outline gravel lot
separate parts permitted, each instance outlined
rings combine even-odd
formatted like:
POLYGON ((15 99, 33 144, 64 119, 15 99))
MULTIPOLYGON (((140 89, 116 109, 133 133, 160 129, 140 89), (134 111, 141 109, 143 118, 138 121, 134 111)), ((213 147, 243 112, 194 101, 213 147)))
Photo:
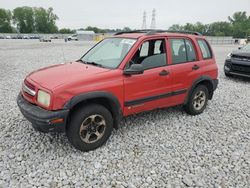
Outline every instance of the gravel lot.
POLYGON ((121 129, 114 131, 108 142, 102 147, 87 153, 79 152, 69 144, 65 135, 53 133, 45 134, 34 131, 29 123, 21 114, 16 104, 16 98, 25 75, 38 68, 77 59, 94 43, 88 42, 72 42, 52 41, 52 43, 41 43, 29 40, 0 40, 0 165, 0 187, 71 187, 182 187, 250 187, 250 80, 235 78, 225 78, 223 71, 223 62, 227 54, 238 46, 213 46, 215 52, 220 71, 219 75, 220 83, 212 101, 210 101, 204 113, 195 117, 187 115, 180 107, 153 111, 126 118, 121 123, 121 129))

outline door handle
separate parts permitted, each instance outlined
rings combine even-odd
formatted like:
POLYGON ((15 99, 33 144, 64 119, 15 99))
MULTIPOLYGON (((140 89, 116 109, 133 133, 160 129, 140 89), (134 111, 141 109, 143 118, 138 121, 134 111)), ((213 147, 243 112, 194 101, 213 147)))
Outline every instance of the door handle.
POLYGON ((168 71, 164 70, 163 70, 158 74, 161 76, 166 76, 170 74, 168 71))
POLYGON ((201 67, 195 64, 192 68, 192 70, 197 70, 201 67))

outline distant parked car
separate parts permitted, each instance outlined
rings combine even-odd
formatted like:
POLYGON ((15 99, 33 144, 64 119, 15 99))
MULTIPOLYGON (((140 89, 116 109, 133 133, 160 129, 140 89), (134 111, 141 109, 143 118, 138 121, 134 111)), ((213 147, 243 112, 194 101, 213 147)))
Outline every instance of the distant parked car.
POLYGON ((38 36, 30 36, 30 39, 40 39, 40 37, 38 36))
POLYGON ((11 36, 7 35, 6 38, 7 39, 11 39, 11 36))
POLYGON ((77 34, 75 34, 70 36, 66 39, 69 41, 73 40, 78 41, 78 39, 77 34))
POLYGON ((228 55, 225 61, 224 68, 224 72, 227 77, 234 75, 238 76, 249 77, 250 79, 250 43, 248 44, 229 54, 228 55))
POLYGON ((51 42, 51 39, 48 37, 41 37, 40 40, 40 42, 51 42))
POLYGON ((58 39, 58 36, 50 36, 50 39, 58 39))
POLYGON ((25 35, 24 34, 23 39, 29 39, 29 36, 25 35))
POLYGON ((2 36, 0 36, 0 39, 4 39, 4 37, 2 36))

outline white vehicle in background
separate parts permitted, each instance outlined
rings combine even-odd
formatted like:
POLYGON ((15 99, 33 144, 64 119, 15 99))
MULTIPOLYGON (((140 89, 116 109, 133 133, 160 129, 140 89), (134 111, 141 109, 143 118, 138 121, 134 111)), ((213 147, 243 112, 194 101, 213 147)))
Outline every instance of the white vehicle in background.
POLYGON ((11 39, 11 36, 7 35, 6 38, 7 39, 11 39))
POLYGON ((43 36, 45 37, 41 37, 40 40, 40 42, 51 42, 51 38, 49 37, 43 36))
POLYGON ((24 34, 23 39, 29 39, 29 36, 25 35, 24 34))
POLYGON ((73 40, 78 41, 78 39, 77 34, 73 34, 75 35, 72 35, 68 37, 67 38, 68 41, 72 41, 73 40))

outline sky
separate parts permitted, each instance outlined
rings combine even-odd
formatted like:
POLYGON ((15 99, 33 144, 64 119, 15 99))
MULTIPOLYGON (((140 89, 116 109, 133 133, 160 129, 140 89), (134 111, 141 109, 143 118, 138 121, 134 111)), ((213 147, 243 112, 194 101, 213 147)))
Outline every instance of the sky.
POLYGON ((20 6, 43 7, 45 8, 52 7, 59 18, 56 25, 60 28, 68 28, 75 29, 84 28, 88 26, 96 26, 102 28, 122 28, 127 26, 133 29, 139 29, 142 27, 143 13, 145 10, 147 13, 147 26, 150 27, 152 10, 156 8, 156 27, 160 29, 165 29, 174 24, 196 23, 198 21, 205 23, 211 23, 215 21, 227 21, 229 16, 230 16, 237 11, 246 11, 250 17, 250 0, 107 0, 103 1, 99 0, 23 0, 0 0, 0 8, 10 9, 11 10, 20 6))

